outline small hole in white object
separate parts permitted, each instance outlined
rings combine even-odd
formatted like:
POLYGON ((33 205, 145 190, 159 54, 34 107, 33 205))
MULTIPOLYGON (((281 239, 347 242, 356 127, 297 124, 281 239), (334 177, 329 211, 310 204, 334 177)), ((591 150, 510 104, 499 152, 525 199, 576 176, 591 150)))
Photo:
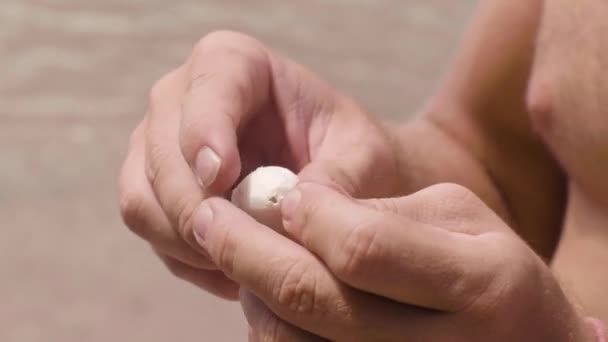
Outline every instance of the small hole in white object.
POLYGON ((278 204, 279 200, 278 196, 276 195, 274 195, 269 198, 269 201, 274 205, 278 204))

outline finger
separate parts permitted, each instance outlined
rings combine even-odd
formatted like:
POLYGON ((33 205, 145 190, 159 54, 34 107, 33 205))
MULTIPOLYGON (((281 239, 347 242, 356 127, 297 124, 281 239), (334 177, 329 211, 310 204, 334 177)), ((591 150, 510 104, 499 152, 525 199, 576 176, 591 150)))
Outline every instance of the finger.
POLYGON ((213 190, 224 193, 236 182, 241 170, 237 138, 237 132, 241 125, 245 124, 251 115, 269 102, 270 76, 270 65, 265 48, 255 40, 241 34, 229 32, 216 32, 202 39, 197 46, 189 63, 190 75, 188 91, 183 100, 183 113, 180 138, 181 150, 187 162, 193 169, 201 184, 208 187, 213 184, 213 190))
POLYGON ((442 311, 458 311, 473 301, 487 289, 491 272, 489 261, 483 257, 473 237, 465 234, 456 234, 434 226, 414 221, 409 218, 371 209, 329 188, 309 183, 304 183, 297 186, 283 201, 282 208, 285 229, 294 239, 319 256, 339 279, 356 288, 404 303, 442 311))
POLYGON ((203 251, 197 252, 191 247, 176 233, 156 199, 145 174, 145 128, 146 122, 144 121, 133 132, 127 157, 123 165, 119 181, 121 214, 127 226, 136 234, 147 241, 160 251, 189 265, 198 268, 216 268, 203 251))
POLYGON ((202 251, 196 243, 192 234, 191 217, 192 213, 202 200, 204 193, 183 157, 179 145, 179 131, 181 111, 180 98, 186 90, 187 80, 186 70, 182 67, 166 76, 156 84, 151 93, 151 102, 148 117, 146 140, 146 174, 157 199, 173 228, 183 240, 196 250, 202 251))
POLYGON ((268 342, 277 341, 296 342, 301 341, 303 342, 326 341, 326 340, 295 327, 277 317, 273 312, 266 307, 262 301, 249 292, 241 290, 240 295, 240 301, 246 318, 250 327, 250 341, 263 341, 268 342))
POLYGON ((205 270, 194 268, 171 257, 163 254, 162 252, 156 251, 157 254, 174 276, 193 284, 202 289, 212 294, 224 299, 233 301, 238 299, 239 286, 224 275, 223 272, 216 270, 205 270))
MULTIPOLYGON (((411 310, 408 316, 403 315, 399 317, 402 330, 398 333, 390 332, 380 332, 375 334, 368 330, 365 334, 357 331, 343 331, 342 335, 330 341, 453 341, 455 336, 463 336, 462 341, 470 341, 475 339, 476 333, 462 332, 463 322, 451 317, 440 314, 411 310)), ((247 290, 240 289, 240 301, 249 325, 249 341, 328 341, 328 340, 300 329, 282 320, 267 307, 263 301, 247 290)), ((360 326, 365 326, 365 322, 361 322, 360 326)))
POLYGON ((208 251, 212 259, 225 274, 261 299, 272 312, 283 320, 301 329, 331 340, 342 340, 373 339, 404 333, 401 320, 408 316, 413 308, 406 309, 400 304, 357 291, 343 285, 332 276, 321 262, 300 245, 260 224, 225 200, 217 198, 213 198, 204 201, 195 213, 194 224, 199 241, 208 251))
POLYGON ((359 203, 373 209, 407 217, 420 223, 438 226, 449 231, 471 235, 479 235, 490 232, 513 232, 507 225, 497 225, 496 222, 500 222, 499 216, 487 207, 482 200, 469 190, 457 184, 443 183, 425 188, 409 196, 402 197, 360 200, 359 203))

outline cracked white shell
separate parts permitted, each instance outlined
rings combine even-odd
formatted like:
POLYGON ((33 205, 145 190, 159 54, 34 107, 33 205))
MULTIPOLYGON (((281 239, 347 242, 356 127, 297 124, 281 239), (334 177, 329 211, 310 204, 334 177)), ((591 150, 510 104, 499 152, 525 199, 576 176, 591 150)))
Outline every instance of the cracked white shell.
POLYGON ((288 169, 282 167, 272 166, 258 168, 243 179, 239 185, 233 190, 231 198, 232 203, 247 213, 259 222, 279 232, 283 232, 280 205, 282 200, 290 190, 294 188, 298 182, 298 177, 288 169))

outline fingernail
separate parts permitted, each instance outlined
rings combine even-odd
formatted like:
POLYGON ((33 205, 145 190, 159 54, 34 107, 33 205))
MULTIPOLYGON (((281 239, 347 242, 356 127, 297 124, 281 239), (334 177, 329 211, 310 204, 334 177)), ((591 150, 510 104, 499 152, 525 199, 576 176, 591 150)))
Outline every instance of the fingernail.
POLYGON ((213 220, 213 213, 211 209, 207 203, 202 203, 196 211, 192 219, 193 229, 195 238, 197 242, 201 247, 205 247, 205 242, 207 233, 210 227, 213 220))
POLYGON ((200 150, 196 157, 194 168, 195 173, 199 183, 203 187, 209 187, 215 180, 218 174, 219 170, 221 166, 221 159, 210 147, 205 147, 200 150))
POLYGON ((282 201, 281 206, 281 211, 284 223, 285 228, 287 229, 288 223, 292 220, 294 216, 302 196, 301 197, 301 192, 297 189, 292 189, 282 201))

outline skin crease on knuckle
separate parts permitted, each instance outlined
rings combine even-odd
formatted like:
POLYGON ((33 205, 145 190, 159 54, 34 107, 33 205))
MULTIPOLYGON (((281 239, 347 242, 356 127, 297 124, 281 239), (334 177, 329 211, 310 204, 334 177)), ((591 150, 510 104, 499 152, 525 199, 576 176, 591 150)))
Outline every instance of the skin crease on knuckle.
POLYGON ((119 195, 119 206, 122 219, 126 226, 135 234, 145 239, 147 238, 150 232, 146 224, 147 222, 145 215, 148 213, 149 207, 146 203, 147 199, 144 194, 144 192, 137 188, 132 184, 126 184, 121 187, 119 195))
POLYGON ((196 195, 191 198, 189 198, 186 196, 176 203, 176 207, 179 208, 177 216, 177 229, 179 234, 186 239, 190 238, 193 234, 193 230, 192 223, 193 215, 195 211, 198 206, 198 203, 202 200, 202 196, 196 195))
POLYGON ((130 230, 137 235, 143 238, 147 235, 147 230, 142 217, 145 211, 144 206, 145 199, 141 193, 133 190, 121 190, 120 199, 120 210, 123 221, 130 230))
POLYGON ((153 190, 158 187, 162 180, 162 169, 161 165, 171 160, 171 157, 163 147, 157 144, 153 144, 147 141, 145 169, 146 176, 153 190))
POLYGON ((233 67, 241 67, 242 71, 233 73, 246 76, 243 80, 249 84, 235 84, 239 94, 241 94, 248 104, 257 95, 255 84, 254 80, 262 79, 266 79, 270 73, 270 58, 267 50, 263 44, 251 37, 238 33, 227 31, 217 31, 206 36, 199 41, 194 48, 192 54, 191 59, 188 64, 192 75, 190 86, 191 91, 204 83, 206 78, 214 77, 213 74, 201 74, 197 73, 196 61, 209 59, 213 60, 215 58, 220 61, 228 59, 234 61, 233 67))
POLYGON ((318 314, 317 296, 318 282, 314 272, 310 272, 310 268, 299 262, 293 262, 292 264, 282 268, 282 269, 273 273, 269 276, 269 284, 273 284, 273 298, 277 300, 277 305, 281 308, 286 308, 290 314, 297 315, 307 315, 318 314))
POLYGON ((356 281, 365 275, 370 268, 378 266, 382 264, 382 248, 379 244, 378 240, 379 228, 382 224, 376 217, 364 219, 351 229, 349 233, 339 247, 334 266, 334 270, 339 277, 348 281, 356 281))

